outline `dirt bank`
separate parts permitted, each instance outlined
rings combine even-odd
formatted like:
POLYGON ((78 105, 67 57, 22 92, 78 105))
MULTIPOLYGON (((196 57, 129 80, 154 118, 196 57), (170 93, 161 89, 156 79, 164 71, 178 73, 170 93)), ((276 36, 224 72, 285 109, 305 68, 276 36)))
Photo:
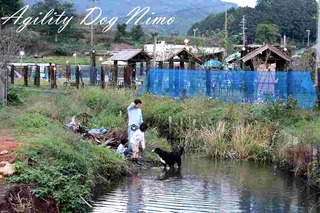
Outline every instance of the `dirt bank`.
MULTIPOLYGON (((23 184, 8 184, 4 176, 0 176, 0 212, 6 212, 10 213, 21 212, 29 213, 40 212, 48 212, 52 213, 59 212, 58 206, 54 203, 52 199, 37 198, 32 195, 31 191, 36 188, 35 186, 23 184)), ((14 153, 14 149, 16 149, 22 143, 15 141, 7 131, 1 130, 0 133, 0 154, 0 162, 7 161, 13 164, 16 158, 14 153)))

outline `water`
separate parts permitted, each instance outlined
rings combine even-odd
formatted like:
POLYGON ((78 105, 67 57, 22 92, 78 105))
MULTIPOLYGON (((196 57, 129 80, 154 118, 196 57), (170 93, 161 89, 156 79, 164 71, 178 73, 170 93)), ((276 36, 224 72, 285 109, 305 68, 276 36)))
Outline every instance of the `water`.
POLYGON ((183 160, 181 172, 177 170, 164 172, 161 167, 142 170, 137 176, 126 178, 119 182, 115 188, 104 193, 98 197, 92 212, 169 212, 217 212, 221 213, 234 212, 254 212, 258 213, 265 212, 285 213, 306 212, 320 212, 320 208, 317 208, 320 192, 306 186, 304 181, 278 169, 272 165, 265 165, 243 162, 231 162, 215 161, 197 157, 188 157, 183 160))

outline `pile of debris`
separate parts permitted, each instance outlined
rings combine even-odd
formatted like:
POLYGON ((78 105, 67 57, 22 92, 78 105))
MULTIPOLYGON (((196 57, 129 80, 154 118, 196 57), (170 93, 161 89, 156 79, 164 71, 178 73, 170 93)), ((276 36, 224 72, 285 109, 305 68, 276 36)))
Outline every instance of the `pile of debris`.
POLYGON ((88 121, 88 119, 92 117, 86 113, 82 113, 80 114, 72 117, 64 126, 66 128, 75 133, 79 133, 81 134, 81 138, 85 140, 89 140, 93 143, 97 145, 104 146, 108 148, 111 148, 116 149, 122 140, 127 138, 127 130, 116 130, 110 129, 108 132, 105 128, 95 129, 91 129, 87 127, 88 121), (81 120, 82 118, 82 122, 76 122, 76 120, 81 120))

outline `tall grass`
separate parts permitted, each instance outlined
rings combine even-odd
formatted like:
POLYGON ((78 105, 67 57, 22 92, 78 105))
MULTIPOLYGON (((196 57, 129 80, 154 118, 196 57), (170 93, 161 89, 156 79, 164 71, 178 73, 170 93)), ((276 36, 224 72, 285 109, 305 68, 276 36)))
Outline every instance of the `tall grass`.
MULTIPOLYGON (((142 101, 143 119, 151 125, 146 135, 147 145, 150 149, 159 146, 167 150, 171 149, 166 140, 160 137, 165 135, 171 137, 176 145, 183 145, 187 150, 201 153, 213 158, 279 162, 288 163, 296 169, 303 171, 312 164, 311 171, 315 171, 320 165, 311 161, 311 147, 320 147, 320 119, 319 112, 314 110, 299 110, 294 107, 294 101, 286 104, 278 102, 271 102, 265 105, 261 104, 256 105, 224 103, 204 97, 176 100, 144 94, 139 97, 142 101), (171 130, 171 135, 169 135, 169 117, 172 117, 171 130)), ((95 88, 90 88, 83 90, 75 91, 68 94, 63 93, 51 95, 22 93, 25 99, 23 107, 6 108, 0 109, 0 119, 7 119, 6 128, 13 127, 20 139, 36 145, 28 147, 20 155, 22 161, 30 170, 42 166, 31 156, 36 156, 45 159, 49 162, 56 158, 57 165, 72 161, 76 165, 82 165, 84 171, 72 166, 70 169, 93 179, 94 171, 103 168, 103 174, 107 176, 112 173, 118 174, 123 165, 117 157, 105 150, 94 147, 81 140, 74 140, 74 135, 65 132, 61 127, 64 122, 72 116, 85 112, 92 116, 89 122, 89 127, 93 128, 120 129, 125 131, 127 127, 127 117, 126 108, 136 97, 133 91, 122 89, 112 89, 102 90, 95 88)), ((143 155, 150 161, 157 161, 148 149, 143 155)), ((78 178, 81 184, 85 185, 82 178, 78 178)), ((311 172, 314 176, 319 177, 316 173, 311 172)))

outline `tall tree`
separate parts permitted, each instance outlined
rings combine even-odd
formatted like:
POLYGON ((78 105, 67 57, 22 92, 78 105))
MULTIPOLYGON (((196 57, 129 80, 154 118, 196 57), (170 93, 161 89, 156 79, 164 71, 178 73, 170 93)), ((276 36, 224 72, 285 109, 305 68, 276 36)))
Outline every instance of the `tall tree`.
POLYGON ((279 34, 279 29, 277 25, 271 24, 260 24, 257 26, 256 33, 256 43, 260 44, 265 43, 273 44, 276 42, 276 38, 279 34))
MULTIPOLYGON (((310 30, 310 40, 311 42, 316 40, 316 24, 318 15, 317 10, 317 4, 316 0, 258 0, 256 8, 243 7, 228 10, 228 14, 234 17, 234 21, 228 21, 228 28, 229 34, 235 35, 241 33, 241 28, 239 25, 244 14, 247 21, 246 26, 246 34, 250 44, 255 40, 256 31, 258 24, 274 24, 278 26, 280 35, 284 35, 301 43, 302 41, 307 39, 307 35, 306 30, 310 30)), ((209 30, 224 29, 224 13, 214 14, 216 15, 211 14, 207 18, 191 27, 188 33, 189 35, 193 35, 193 29, 198 28, 202 34, 209 30)))
POLYGON ((21 0, 0 0, 0 17, 3 17, 14 14, 16 12, 23 6, 23 1, 21 0))
POLYGON ((120 24, 118 24, 116 28, 115 41, 118 42, 122 42, 126 41, 128 33, 127 34, 126 28, 127 30, 127 25, 124 23, 120 24))
POLYGON ((144 34, 143 30, 141 26, 142 25, 136 25, 132 27, 130 32, 130 36, 133 42, 138 42, 143 38, 144 34))
MULTIPOLYGON (((54 9, 54 11, 58 13, 56 14, 61 14, 65 11, 64 15, 68 17, 75 16, 75 13, 74 4, 66 1, 62 3, 60 0, 42 0, 35 4, 32 8, 32 15, 34 16, 38 16, 42 17, 51 10, 54 9), (42 15, 38 14, 42 13, 42 15)), ((42 33, 44 33, 48 35, 55 35, 57 36, 59 27, 61 26, 54 25, 37 25, 33 27, 33 29, 42 33)), ((70 35, 74 32, 70 31, 74 28, 72 28, 72 23, 74 24, 74 22, 70 23, 63 31, 61 34, 66 34, 70 35)))

